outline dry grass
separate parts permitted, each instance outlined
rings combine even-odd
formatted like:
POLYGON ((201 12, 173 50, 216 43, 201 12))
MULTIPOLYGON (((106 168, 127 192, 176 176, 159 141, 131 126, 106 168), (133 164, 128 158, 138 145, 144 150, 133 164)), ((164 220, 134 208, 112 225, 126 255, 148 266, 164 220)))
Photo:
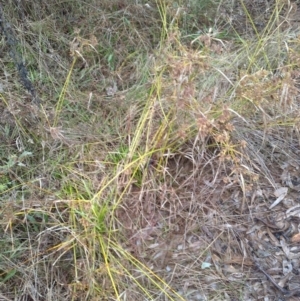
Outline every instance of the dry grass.
POLYGON ((297 15, 295 4, 278 1, 265 9, 269 15, 263 26, 257 20, 260 16, 247 0, 235 4, 231 1, 135 1, 114 1, 20 2, 10 0, 2 7, 7 20, 11 24, 18 43, 17 50, 25 61, 28 75, 42 104, 38 107, 20 83, 7 40, 1 39, 1 63, 3 71, 1 88, 0 205, 1 224, 0 257, 0 300, 258 300, 263 297, 274 301, 278 293, 255 267, 258 261, 287 290, 294 289, 295 275, 281 270, 286 256, 295 271, 299 269, 298 261, 289 255, 297 251, 289 239, 295 242, 298 222, 297 203, 299 156, 299 37, 294 24, 297 15), (292 229, 286 241, 273 229, 266 226, 271 223, 278 229, 288 224, 292 229), (231 10, 240 11, 238 20, 231 10), (285 193, 284 201, 279 199, 285 193))

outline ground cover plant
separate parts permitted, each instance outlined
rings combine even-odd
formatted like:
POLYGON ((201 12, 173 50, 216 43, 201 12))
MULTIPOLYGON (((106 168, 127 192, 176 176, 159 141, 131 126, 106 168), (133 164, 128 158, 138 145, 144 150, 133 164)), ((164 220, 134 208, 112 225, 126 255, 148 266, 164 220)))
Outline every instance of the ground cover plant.
POLYGON ((105 1, 21 1, 9 0, 0 6, 1 61, 0 104, 0 300, 7 300, 263 300, 299 300, 299 257, 299 79, 300 45, 298 24, 300 17, 297 1, 197 0, 105 1))

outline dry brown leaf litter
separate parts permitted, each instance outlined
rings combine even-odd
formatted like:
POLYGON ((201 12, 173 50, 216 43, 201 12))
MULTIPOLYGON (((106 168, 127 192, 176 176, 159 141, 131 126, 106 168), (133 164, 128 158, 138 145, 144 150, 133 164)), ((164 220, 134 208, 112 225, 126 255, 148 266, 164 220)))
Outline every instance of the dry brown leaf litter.
MULTIPOLYGON (((197 166, 201 176, 197 177, 197 172, 192 170, 188 171, 195 176, 193 184, 186 182, 184 186, 177 183, 176 187, 170 183, 163 188, 153 187, 144 193, 137 187, 118 211, 118 218, 125 230, 124 234, 127 240, 126 246, 129 251, 172 284, 188 300, 207 300, 209 291, 220 290, 219 300, 293 300, 297 298, 299 286, 300 259, 299 233, 300 207, 293 189, 285 185, 284 179, 291 176, 285 164, 278 179, 278 188, 271 187, 268 181, 263 179, 253 185, 251 190, 247 191, 244 209, 241 213, 243 194, 237 182, 226 188, 223 181, 214 181, 214 176, 210 168, 197 166), (232 286, 237 288, 236 295, 232 295, 232 286), (270 277, 278 287, 273 284, 264 273, 270 277), (203 263, 207 263, 210 268, 203 268, 203 263)), ((226 177, 226 168, 215 168, 226 177)))

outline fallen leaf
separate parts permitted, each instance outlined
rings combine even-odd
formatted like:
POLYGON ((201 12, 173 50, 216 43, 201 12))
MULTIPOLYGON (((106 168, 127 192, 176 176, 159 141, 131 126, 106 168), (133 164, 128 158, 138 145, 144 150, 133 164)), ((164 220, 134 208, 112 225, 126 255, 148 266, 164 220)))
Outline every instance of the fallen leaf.
POLYGON ((283 195, 286 195, 288 191, 288 188, 286 187, 280 187, 280 188, 275 190, 274 194, 277 198, 283 195))
POLYGON ((206 262, 202 262, 201 269, 205 269, 210 267, 211 265, 211 263, 206 262))
POLYGON ((291 239, 291 242, 295 243, 300 242, 300 233, 298 233, 294 235, 293 236, 291 239))
POLYGON ((278 189, 274 192, 274 195, 278 198, 271 204, 272 205, 268 208, 271 209, 277 205, 286 197, 288 190, 288 188, 286 187, 282 187, 278 189))

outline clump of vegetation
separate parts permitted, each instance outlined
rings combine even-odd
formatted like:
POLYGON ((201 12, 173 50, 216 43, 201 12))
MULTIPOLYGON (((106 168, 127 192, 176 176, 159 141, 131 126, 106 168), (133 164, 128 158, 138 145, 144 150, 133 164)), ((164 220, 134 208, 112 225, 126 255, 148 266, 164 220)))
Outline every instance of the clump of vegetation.
POLYGON ((297 186, 299 103, 299 36, 293 24, 297 4, 275 1, 257 12, 250 1, 205 0, 101 1, 22 1, 8 0, 1 8, 6 26, 0 24, 2 35, 0 46, 2 66, 0 136, 0 234, 0 299, 55 300, 256 300, 263 294, 270 294, 252 274, 257 263, 251 256, 259 239, 253 238, 255 217, 263 212, 267 216, 277 213, 272 197, 278 197, 279 186, 288 186, 292 191, 297 186), (12 35, 14 43, 7 43, 12 35), (3 33, 9 27, 9 36, 3 33))

